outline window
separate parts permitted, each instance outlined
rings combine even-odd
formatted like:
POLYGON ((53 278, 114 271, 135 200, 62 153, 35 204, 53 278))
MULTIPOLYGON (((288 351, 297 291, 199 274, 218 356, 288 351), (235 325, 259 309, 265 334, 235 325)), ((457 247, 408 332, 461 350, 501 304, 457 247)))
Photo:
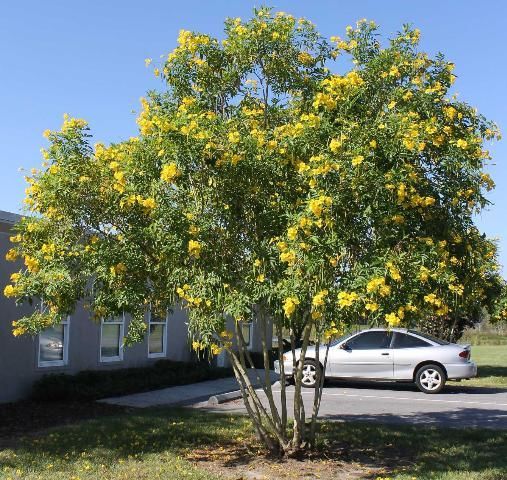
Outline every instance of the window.
POLYGON ((241 322, 241 330, 242 334, 245 344, 245 346, 250 346, 251 342, 251 336, 253 321, 248 321, 250 322, 241 322))
POLYGON ((123 347, 124 325, 124 314, 117 317, 111 317, 106 319, 102 319, 101 324, 100 356, 100 362, 106 362, 119 361, 123 360, 123 347))
POLYGON ((357 336, 346 342, 347 346, 353 350, 355 349, 359 350, 378 349, 385 349, 389 348, 391 337, 391 332, 383 331, 370 331, 362 333, 357 336))
POLYGON ((395 333, 393 344, 393 348, 397 349, 402 348, 430 347, 431 345, 427 342, 414 336, 396 332, 395 333))
POLYGON ((162 357, 166 356, 166 346, 167 324, 167 313, 165 318, 157 316, 150 311, 149 321, 148 344, 148 357, 151 358, 162 357))
MULTIPOLYGON (((40 332, 39 337, 39 348, 38 363, 39 367, 63 366, 68 363, 68 358, 69 328, 70 318, 66 317, 61 323, 48 328, 40 332)), ((44 309, 43 305, 40 309, 44 309)))
POLYGON ((442 340, 427 333, 423 333, 423 332, 409 330, 409 332, 413 333, 424 338, 434 342, 440 345, 448 345, 451 343, 450 342, 443 340, 442 340))

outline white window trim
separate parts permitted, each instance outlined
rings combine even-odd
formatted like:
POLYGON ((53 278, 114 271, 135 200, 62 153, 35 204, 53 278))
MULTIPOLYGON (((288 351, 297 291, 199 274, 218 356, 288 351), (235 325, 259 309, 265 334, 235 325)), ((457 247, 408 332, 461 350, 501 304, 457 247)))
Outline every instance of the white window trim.
POLYGON ((152 313, 150 308, 149 314, 148 331, 148 339, 147 346, 148 358, 159 358, 166 357, 167 353, 167 339, 168 323, 168 319, 169 311, 166 311, 165 321, 161 322, 162 321, 152 322, 152 313), (163 344, 163 351, 155 353, 150 353, 150 326, 153 325, 164 325, 164 333, 162 338, 163 344))
POLYGON ((104 322, 103 317, 101 320, 100 328, 100 332, 99 355, 100 363, 104 363, 119 362, 123 361, 124 345, 124 339, 125 313, 122 313, 121 317, 121 321, 109 322, 104 322), (120 325, 119 342, 119 355, 112 357, 102 357, 102 341, 103 325, 105 324, 120 325))
MULTIPOLYGON (((70 328, 70 316, 67 316, 61 323, 63 326, 63 360, 43 361, 40 360, 41 351, 40 350, 40 333, 38 336, 38 350, 37 355, 38 363, 38 367, 42 368, 64 366, 68 365, 69 336, 70 328)), ((43 305, 41 302, 41 311, 44 309, 43 305)))

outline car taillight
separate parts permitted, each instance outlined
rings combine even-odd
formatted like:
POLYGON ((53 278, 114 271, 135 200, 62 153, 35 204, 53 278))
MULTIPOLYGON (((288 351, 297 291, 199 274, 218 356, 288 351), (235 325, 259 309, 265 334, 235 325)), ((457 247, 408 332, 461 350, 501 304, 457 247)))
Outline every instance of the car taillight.
POLYGON ((459 357, 467 359, 471 358, 470 357, 470 351, 468 350, 464 350, 459 353, 459 357))

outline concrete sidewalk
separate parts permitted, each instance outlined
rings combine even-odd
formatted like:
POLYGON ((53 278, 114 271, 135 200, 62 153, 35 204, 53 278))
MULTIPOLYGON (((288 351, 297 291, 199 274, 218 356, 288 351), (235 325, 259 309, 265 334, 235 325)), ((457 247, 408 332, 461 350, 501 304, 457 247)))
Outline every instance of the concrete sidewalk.
MULTIPOLYGON (((103 399, 98 401, 110 404, 140 408, 168 405, 176 406, 189 405, 206 401, 212 396, 239 390, 239 385, 234 377, 227 377, 227 378, 205 381, 197 383, 166 388, 157 390, 103 399)), ((248 375, 253 385, 257 388, 260 386, 256 380, 256 372, 263 380, 264 370, 249 370, 248 375)), ((271 371, 271 378, 272 384, 278 380, 278 375, 271 371)))

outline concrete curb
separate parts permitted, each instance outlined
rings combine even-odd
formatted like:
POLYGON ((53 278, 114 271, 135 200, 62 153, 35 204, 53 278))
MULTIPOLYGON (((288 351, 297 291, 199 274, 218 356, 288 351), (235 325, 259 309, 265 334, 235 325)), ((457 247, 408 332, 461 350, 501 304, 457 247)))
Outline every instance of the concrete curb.
MULTIPOLYGON (((208 402, 209 405, 218 405, 230 401, 236 400, 242 398, 242 394, 240 390, 229 392, 228 393, 218 394, 209 397, 208 402)), ((280 385, 280 381, 277 381, 272 384, 272 388, 280 385)), ((262 387, 254 386, 255 389, 262 387)))
POLYGON ((210 405, 216 405, 241 398, 242 394, 240 390, 236 390, 238 391, 234 391, 226 393, 214 395, 210 397, 209 396, 208 403, 210 405))

